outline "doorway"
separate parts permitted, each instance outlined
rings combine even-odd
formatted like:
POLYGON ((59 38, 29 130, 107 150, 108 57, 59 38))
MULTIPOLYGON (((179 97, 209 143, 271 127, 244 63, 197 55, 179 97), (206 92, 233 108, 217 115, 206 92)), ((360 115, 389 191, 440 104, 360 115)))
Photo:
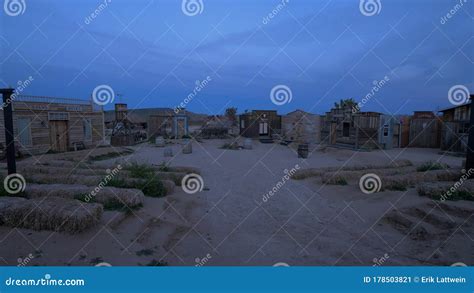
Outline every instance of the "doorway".
POLYGON ((259 135, 262 136, 267 136, 269 134, 268 123, 269 122, 260 122, 259 127, 259 135))
POLYGON ((68 149, 68 139, 69 141, 68 132, 68 122, 66 121, 61 121, 57 120, 59 121, 49 121, 50 129, 50 133, 51 149, 52 151, 61 152, 66 152, 68 149))

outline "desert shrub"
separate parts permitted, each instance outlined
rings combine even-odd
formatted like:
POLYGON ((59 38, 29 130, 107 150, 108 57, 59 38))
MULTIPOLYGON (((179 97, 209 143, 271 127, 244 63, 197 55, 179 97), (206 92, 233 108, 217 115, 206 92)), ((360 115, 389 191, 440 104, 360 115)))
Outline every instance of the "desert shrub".
POLYGON ((405 191, 407 190, 407 186, 402 182, 396 181, 392 181, 390 185, 386 187, 386 189, 394 191, 405 191))
POLYGON ((170 170, 169 166, 164 162, 162 162, 159 166, 159 168, 158 166, 159 171, 165 172, 169 172, 170 170))
POLYGON ((164 261, 158 261, 154 259, 153 260, 149 262, 146 266, 168 266, 168 263, 164 261))
POLYGON ((127 166, 125 169, 130 172, 130 176, 134 178, 146 178, 154 174, 155 171, 153 167, 146 164, 145 164, 132 163, 132 164, 127 166))
POLYGON ((110 186, 120 188, 133 188, 141 190, 146 196, 155 197, 162 197, 166 195, 166 190, 164 184, 153 174, 149 174, 144 178, 140 178, 144 180, 130 182, 122 178, 112 178, 109 182, 108 180, 107 186, 110 186))
POLYGON ((231 143, 226 143, 219 148, 224 149, 233 150, 237 150, 239 149, 239 145, 235 142, 231 143))
POLYGON ((439 170, 448 169, 449 167, 448 165, 437 162, 429 161, 431 162, 428 162, 424 163, 417 168, 418 173, 419 172, 423 172, 435 170, 439 170))

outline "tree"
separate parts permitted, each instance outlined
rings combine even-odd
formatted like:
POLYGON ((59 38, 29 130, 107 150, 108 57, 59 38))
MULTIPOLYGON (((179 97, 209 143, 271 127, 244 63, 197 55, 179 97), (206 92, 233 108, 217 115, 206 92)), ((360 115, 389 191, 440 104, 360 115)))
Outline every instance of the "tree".
POLYGON ((231 121, 233 125, 236 125, 237 121, 237 108, 233 107, 232 107, 225 109, 225 116, 231 121))
POLYGON ((336 102, 335 104, 335 108, 337 109, 341 109, 347 107, 352 108, 357 107, 358 103, 352 98, 348 99, 341 99, 340 102, 336 102))

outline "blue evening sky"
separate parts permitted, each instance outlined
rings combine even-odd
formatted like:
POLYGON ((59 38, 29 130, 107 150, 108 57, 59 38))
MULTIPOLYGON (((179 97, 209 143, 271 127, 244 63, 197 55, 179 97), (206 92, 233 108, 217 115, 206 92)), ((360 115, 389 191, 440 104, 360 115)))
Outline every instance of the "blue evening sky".
POLYGON ((435 110, 449 105, 448 92, 453 85, 463 85, 474 92, 474 1, 468 0, 443 24, 440 19, 451 11, 460 0, 381 0, 380 14, 366 16, 361 13, 358 0, 290 0, 268 21, 262 20, 282 2, 278 0, 202 0, 202 13, 190 17, 183 13, 181 0, 112 0, 91 22, 84 20, 105 1, 85 0, 23 0, 25 4, 24 14, 10 16, 0 9, 0 87, 13 86, 31 76, 35 79, 22 93, 34 95, 88 99, 96 86, 104 84, 111 86, 118 96, 114 101, 129 103, 129 108, 176 107, 193 91, 197 80, 212 79, 186 106, 191 111, 212 114, 222 113, 226 107, 235 106, 241 112, 246 109, 276 109, 282 113, 302 109, 315 113, 324 113, 339 99, 352 97, 359 101, 370 92, 374 82, 387 76, 389 80, 365 106, 364 110, 403 114, 408 114, 415 110, 435 110), (270 100, 270 93, 273 87, 280 84, 288 86, 292 92, 292 101, 278 107, 270 100))

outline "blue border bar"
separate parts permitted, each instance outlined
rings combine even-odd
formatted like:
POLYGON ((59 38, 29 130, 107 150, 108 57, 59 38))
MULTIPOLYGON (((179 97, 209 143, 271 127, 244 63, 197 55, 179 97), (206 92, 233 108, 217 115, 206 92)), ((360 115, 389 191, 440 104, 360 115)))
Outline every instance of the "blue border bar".
POLYGON ((443 293, 452 292, 474 292, 474 267, 198 267, 42 267, 0 267, 0 273, 1 279, 0 292, 138 292, 299 292, 415 292, 443 293), (465 282, 457 283, 437 283, 435 279, 444 277, 455 278, 464 278, 465 282), (74 286, 65 286, 51 285, 60 280, 77 282, 84 281, 84 285, 74 286), (44 280, 42 285, 34 286, 18 286, 26 280, 32 281, 44 280), (423 280, 434 280, 435 283, 423 283, 423 280))

